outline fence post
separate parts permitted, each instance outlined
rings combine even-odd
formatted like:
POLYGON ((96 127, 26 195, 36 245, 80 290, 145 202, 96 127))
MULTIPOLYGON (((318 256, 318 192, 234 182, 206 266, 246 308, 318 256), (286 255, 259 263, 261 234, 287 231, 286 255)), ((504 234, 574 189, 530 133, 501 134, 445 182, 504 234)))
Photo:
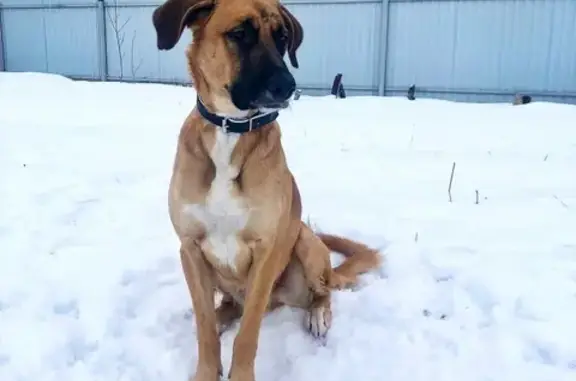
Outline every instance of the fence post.
POLYGON ((5 46, 4 33, 3 12, 3 5, 0 1, 0 71, 5 71, 6 69, 6 65, 5 46))
POLYGON ((386 92, 387 57, 388 50, 389 30, 389 18, 390 0, 381 0, 381 7, 379 27, 378 61, 377 71, 378 75, 378 96, 384 96, 386 92))
POLYGON ((104 0, 97 0, 97 9, 96 14, 97 20, 98 50, 99 68, 100 80, 105 82, 108 78, 108 70, 107 47, 106 24, 106 5, 104 0))

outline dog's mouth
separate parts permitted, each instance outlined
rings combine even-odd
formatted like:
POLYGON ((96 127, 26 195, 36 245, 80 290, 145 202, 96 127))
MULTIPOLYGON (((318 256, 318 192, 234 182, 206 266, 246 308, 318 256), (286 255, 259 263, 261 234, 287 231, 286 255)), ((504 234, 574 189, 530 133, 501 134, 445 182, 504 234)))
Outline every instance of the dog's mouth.
POLYGON ((284 109, 288 108, 292 99, 293 94, 286 99, 279 99, 274 97, 269 91, 265 91, 261 96, 250 104, 250 108, 255 109, 262 111, 275 111, 284 109))
POLYGON ((259 110, 261 112, 272 112, 288 108, 290 104, 290 100, 284 100, 286 101, 278 102, 271 102, 261 103, 257 102, 252 104, 251 108, 259 110))

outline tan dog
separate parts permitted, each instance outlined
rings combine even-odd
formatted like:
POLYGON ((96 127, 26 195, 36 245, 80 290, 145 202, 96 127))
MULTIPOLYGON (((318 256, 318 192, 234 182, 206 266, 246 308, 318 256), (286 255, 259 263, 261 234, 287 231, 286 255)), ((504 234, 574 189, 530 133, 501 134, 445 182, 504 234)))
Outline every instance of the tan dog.
POLYGON ((282 59, 286 51, 293 66, 298 67, 296 52, 303 39, 302 27, 292 14, 276 0, 169 0, 155 10, 153 20, 159 49, 168 50, 174 48, 186 26, 193 31, 193 42, 187 52, 188 66, 198 94, 197 105, 185 121, 180 133, 169 193, 170 218, 181 243, 180 252, 183 270, 192 300, 197 326, 198 356, 194 381, 217 381, 222 374, 219 334, 239 318, 239 330, 235 339, 229 378, 234 381, 254 381, 254 365, 261 322, 266 311, 284 305, 306 309, 306 328, 316 337, 326 335, 331 323, 330 290, 354 284, 357 275, 379 265, 380 257, 376 251, 360 243, 332 235, 314 233, 301 219, 301 201, 297 186, 287 166, 277 119, 278 110, 286 107, 295 89, 295 81, 282 59), (330 249, 348 257, 336 270, 330 266, 330 249), (223 294, 222 302, 216 309, 215 290, 223 294))

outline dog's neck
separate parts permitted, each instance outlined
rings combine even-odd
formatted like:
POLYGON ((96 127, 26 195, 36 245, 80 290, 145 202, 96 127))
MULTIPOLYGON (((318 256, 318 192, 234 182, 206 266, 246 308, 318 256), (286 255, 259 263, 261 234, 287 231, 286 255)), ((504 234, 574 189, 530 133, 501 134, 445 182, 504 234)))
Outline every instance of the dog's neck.
POLYGON ((223 129, 229 133, 246 133, 260 128, 275 121, 279 114, 277 110, 259 110, 249 113, 247 117, 240 118, 222 115, 209 110, 198 96, 196 107, 202 117, 212 124, 223 129))

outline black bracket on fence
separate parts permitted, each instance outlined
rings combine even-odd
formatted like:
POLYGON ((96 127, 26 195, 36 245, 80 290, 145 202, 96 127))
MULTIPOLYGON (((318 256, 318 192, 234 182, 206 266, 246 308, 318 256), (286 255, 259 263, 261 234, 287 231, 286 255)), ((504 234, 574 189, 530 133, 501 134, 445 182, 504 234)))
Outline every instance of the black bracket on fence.
POLYGON ((302 90, 301 89, 297 89, 294 94, 294 95, 293 99, 295 100, 299 100, 300 97, 302 93, 302 90))
POLYGON ((335 77, 332 85, 331 94, 335 96, 337 98, 346 98, 346 93, 344 87, 342 83, 342 73, 338 73, 335 77))
POLYGON ((513 105, 521 105, 531 103, 532 99, 532 97, 528 95, 516 94, 513 103, 513 105))
POLYGON ((415 96, 416 87, 417 86, 413 85, 409 87, 407 94, 407 98, 411 101, 416 99, 415 96))

